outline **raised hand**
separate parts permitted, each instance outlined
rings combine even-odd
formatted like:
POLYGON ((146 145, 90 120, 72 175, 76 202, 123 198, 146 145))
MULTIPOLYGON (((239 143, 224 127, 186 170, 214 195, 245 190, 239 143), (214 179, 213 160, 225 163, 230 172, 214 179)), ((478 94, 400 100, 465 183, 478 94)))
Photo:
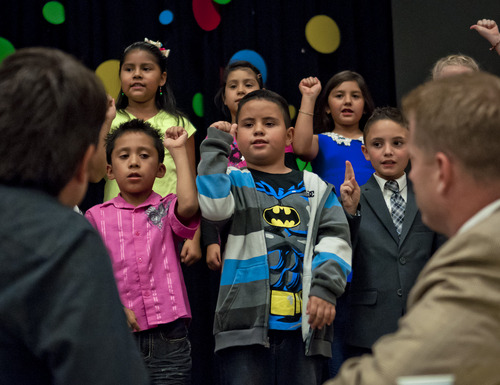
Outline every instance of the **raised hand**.
POLYGON ((236 132, 237 126, 236 122, 233 124, 229 122, 225 121, 219 121, 212 124, 211 123, 211 127, 214 127, 221 131, 223 131, 229 133, 234 137, 236 132))
POLYGON ((177 148, 185 147, 188 139, 188 134, 186 130, 182 127, 176 126, 172 126, 166 130, 163 143, 165 147, 170 151, 177 148))
POLYGON ((303 79, 302 79, 299 84, 299 89, 302 95, 304 96, 308 96, 316 98, 318 96, 322 89, 321 84, 318 78, 316 77, 308 77, 303 79))
POLYGON ((497 23, 493 20, 487 19, 478 20, 476 24, 471 26, 470 29, 475 30, 493 46, 499 42, 500 38, 500 34, 499 29, 497 23))
POLYGON ((352 215, 355 215, 360 199, 360 188, 355 178, 355 174, 352 165, 349 161, 345 161, 346 165, 344 183, 340 187, 340 192, 342 205, 347 212, 352 215))

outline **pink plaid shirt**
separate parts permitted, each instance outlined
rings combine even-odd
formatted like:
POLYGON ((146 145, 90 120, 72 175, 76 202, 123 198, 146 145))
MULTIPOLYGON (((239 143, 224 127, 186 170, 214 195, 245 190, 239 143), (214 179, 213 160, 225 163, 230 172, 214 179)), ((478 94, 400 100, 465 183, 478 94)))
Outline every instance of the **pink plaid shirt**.
POLYGON ((199 225, 199 218, 195 218, 186 226, 175 216, 176 194, 170 194, 163 198, 154 191, 144 203, 136 207, 128 203, 120 196, 89 209, 85 215, 92 225, 99 231, 110 254, 116 282, 121 300, 124 306, 134 311, 141 330, 146 330, 161 324, 169 323, 179 318, 192 318, 179 258, 180 243, 186 238, 192 239, 199 225))

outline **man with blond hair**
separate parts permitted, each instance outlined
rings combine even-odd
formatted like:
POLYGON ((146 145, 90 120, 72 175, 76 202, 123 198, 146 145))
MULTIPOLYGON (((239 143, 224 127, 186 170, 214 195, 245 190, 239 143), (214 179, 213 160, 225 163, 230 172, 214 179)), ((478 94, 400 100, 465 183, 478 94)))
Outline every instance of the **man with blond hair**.
POLYGON ((326 385, 357 384, 383 385, 396 384, 398 377, 433 374, 452 374, 456 385, 485 384, 498 384, 500 377, 498 369, 500 349, 500 163, 497 158, 500 150, 500 78, 484 73, 459 75, 429 82, 412 91, 403 101, 403 108, 410 122, 410 149, 412 168, 410 174, 423 221, 436 231, 444 234, 450 238, 436 253, 423 269, 409 297, 407 314, 400 320, 398 332, 381 338, 374 346, 372 354, 346 361, 337 377, 328 381, 326 385))

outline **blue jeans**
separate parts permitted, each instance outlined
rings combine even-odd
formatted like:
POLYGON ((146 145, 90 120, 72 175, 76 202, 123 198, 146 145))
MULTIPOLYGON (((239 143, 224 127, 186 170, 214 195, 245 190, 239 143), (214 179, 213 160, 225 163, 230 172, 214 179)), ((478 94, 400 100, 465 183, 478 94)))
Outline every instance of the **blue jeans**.
POLYGON ((291 385, 313 385, 322 383, 322 368, 327 358, 320 356, 305 356, 305 348, 300 330, 292 331, 279 331, 269 330, 270 348, 259 345, 233 347, 221 350, 217 353, 221 374, 221 385, 280 385, 284 384, 291 385))
POLYGON ((192 365, 191 356, 191 346, 187 334, 187 329, 184 320, 179 319, 171 323, 160 325, 158 327, 134 333, 137 343, 142 354, 150 376, 151 384, 188 385, 191 383, 191 369, 192 365))

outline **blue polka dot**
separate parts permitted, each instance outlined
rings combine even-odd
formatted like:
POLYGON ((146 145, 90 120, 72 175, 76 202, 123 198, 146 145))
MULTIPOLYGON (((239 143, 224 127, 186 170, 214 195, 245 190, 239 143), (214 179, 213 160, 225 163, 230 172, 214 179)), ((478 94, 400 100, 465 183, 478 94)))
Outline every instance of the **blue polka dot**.
POLYGON ((166 25, 170 24, 173 20, 174 16, 172 12, 169 10, 165 10, 160 13, 159 20, 161 24, 166 25))
POLYGON ((262 79, 265 85, 267 78, 267 67, 264 60, 261 55, 256 52, 252 50, 241 50, 234 54, 231 58, 229 62, 239 61, 241 60, 249 62, 259 69, 262 75, 262 79))

